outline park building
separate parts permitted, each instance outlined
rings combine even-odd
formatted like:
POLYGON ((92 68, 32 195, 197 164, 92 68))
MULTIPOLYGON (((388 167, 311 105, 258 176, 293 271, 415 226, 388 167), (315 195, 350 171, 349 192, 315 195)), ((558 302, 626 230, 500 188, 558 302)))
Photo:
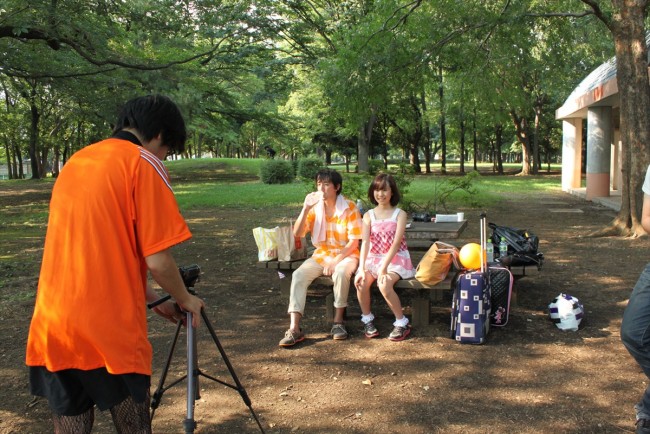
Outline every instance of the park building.
MULTIPOLYGON (((556 110, 556 119, 562 120, 562 170, 561 185, 563 191, 583 197, 619 211, 621 199, 621 148, 620 125, 620 104, 616 73, 616 59, 612 58, 598 67, 585 78, 572 92, 561 107, 556 110), (584 186, 582 182, 583 168, 586 175, 584 186)), ((645 41, 650 47, 650 32, 645 41)), ((650 65, 650 49, 647 61, 650 65)))

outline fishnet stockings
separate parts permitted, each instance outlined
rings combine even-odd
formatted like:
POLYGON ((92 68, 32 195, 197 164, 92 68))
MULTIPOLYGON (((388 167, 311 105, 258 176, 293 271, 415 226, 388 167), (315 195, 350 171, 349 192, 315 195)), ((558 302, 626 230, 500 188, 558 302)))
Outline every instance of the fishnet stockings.
POLYGON ((114 406, 110 409, 111 415, 118 434, 151 434, 151 423, 149 410, 150 400, 150 395, 148 390, 147 395, 144 401, 140 403, 136 403, 131 395, 120 403, 114 406))
POLYGON ((55 434, 87 434, 91 433, 94 420, 94 409, 92 406, 87 412, 74 416, 65 416, 54 414, 52 415, 55 434))

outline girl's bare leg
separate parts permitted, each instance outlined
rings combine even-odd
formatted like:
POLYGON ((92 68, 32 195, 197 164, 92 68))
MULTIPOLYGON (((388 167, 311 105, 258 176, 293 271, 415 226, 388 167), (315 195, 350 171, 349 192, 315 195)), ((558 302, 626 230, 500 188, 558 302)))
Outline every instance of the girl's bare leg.
POLYGON ((400 278, 398 274, 391 272, 390 271, 389 275, 392 279, 387 279, 381 284, 377 284, 388 305, 391 310, 395 316, 395 318, 399 320, 403 318, 403 314, 402 307, 400 300, 398 296, 394 290, 394 285, 400 278))

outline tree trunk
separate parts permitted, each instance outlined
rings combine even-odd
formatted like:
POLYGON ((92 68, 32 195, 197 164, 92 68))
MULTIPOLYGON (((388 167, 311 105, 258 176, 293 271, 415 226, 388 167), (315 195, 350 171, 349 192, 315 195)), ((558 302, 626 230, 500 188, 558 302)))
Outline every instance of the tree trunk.
POLYGON ((496 166, 497 172, 498 174, 502 175, 504 174, 503 167, 501 147, 502 145, 502 137, 503 129, 502 125, 498 124, 495 128, 495 139, 494 150, 495 148, 494 156, 497 158, 494 158, 494 166, 496 166))
POLYGON ((52 176, 53 178, 57 178, 59 174, 59 169, 61 158, 61 154, 60 145, 55 145, 53 149, 53 155, 52 172, 52 176))
POLYGON ((421 95, 422 119, 424 119, 423 130, 423 142, 425 161, 425 173, 431 173, 431 140, 430 125, 427 114, 426 96, 424 90, 422 90, 421 95))
POLYGON ((31 123, 29 145, 29 152, 31 167, 32 175, 32 179, 40 179, 39 158, 37 150, 38 134, 38 127, 40 116, 38 109, 35 104, 33 100, 30 103, 31 123))
POLYGON ((474 171, 478 171, 477 163, 478 155, 478 141, 476 125, 476 109, 474 106, 474 114, 472 122, 473 134, 473 167, 474 171))
POLYGON ((534 110, 535 114, 534 125, 534 129, 532 147, 532 174, 537 175, 541 166, 539 147, 539 128, 543 107, 543 98, 538 98, 534 110))
POLYGON ((414 94, 410 98, 411 108, 413 113, 414 129, 412 133, 408 134, 409 138, 409 153, 410 155, 409 160, 415 171, 415 173, 421 173, 421 167, 419 157, 419 149, 423 134, 423 120, 422 113, 418 105, 418 101, 414 94))
POLYGON ((358 169, 359 173, 369 173, 369 153, 370 143, 372 136, 372 131, 377 118, 374 109, 369 119, 369 120, 359 128, 358 135, 358 169))
POLYGON ((20 149, 18 145, 14 145, 14 159, 15 157, 14 168, 18 170, 15 174, 14 179, 23 179, 25 178, 24 167, 22 156, 20 149))
POLYGON ((530 138, 528 132, 527 122, 525 117, 520 117, 511 109, 510 114, 514 124, 517 138, 522 146, 522 169, 520 173, 522 175, 530 175, 530 138))
POLYGON ((45 178, 47 174, 47 160, 49 153, 49 148, 45 147, 43 147, 39 160, 39 177, 41 178, 45 178))
POLYGON ((7 171, 8 179, 12 179, 12 163, 10 149, 9 142, 7 138, 5 138, 4 143, 5 152, 7 164, 7 171))
POLYGON ((441 151, 441 172, 443 175, 446 174, 446 132, 446 127, 445 110, 444 101, 443 78, 443 71, 442 66, 439 66, 439 91, 440 109, 441 113, 440 118, 440 129, 441 151))
POLYGON ((460 130, 460 169, 459 169, 461 174, 465 174, 465 137, 465 121, 461 113, 460 130))
POLYGON ((620 100, 620 126, 623 156, 622 173, 622 201, 620 211, 614 222, 624 232, 628 229, 631 234, 640 235, 645 233, 641 225, 643 198, 642 186, 647 168, 650 163, 650 93, 647 46, 645 40, 644 18, 647 5, 647 1, 613 1, 612 3, 619 8, 621 18, 613 24, 611 29, 614 37, 617 66, 617 78, 620 100))

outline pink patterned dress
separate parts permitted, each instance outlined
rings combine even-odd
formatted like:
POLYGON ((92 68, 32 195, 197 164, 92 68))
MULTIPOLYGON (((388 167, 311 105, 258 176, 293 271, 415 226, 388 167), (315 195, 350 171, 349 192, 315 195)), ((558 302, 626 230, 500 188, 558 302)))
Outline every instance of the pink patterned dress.
MULTIPOLYGON (((374 210, 368 211, 371 220, 370 235, 370 245, 364 268, 367 270, 376 278, 378 277, 378 270, 381 263, 387 252, 389 251, 395 237, 397 226, 397 219, 400 209, 396 208, 393 214, 389 219, 379 220, 375 218, 374 210)), ((402 238, 399 248, 388 267, 388 272, 395 272, 403 279, 408 279, 415 276, 415 271, 407 247, 406 240, 402 238)))

